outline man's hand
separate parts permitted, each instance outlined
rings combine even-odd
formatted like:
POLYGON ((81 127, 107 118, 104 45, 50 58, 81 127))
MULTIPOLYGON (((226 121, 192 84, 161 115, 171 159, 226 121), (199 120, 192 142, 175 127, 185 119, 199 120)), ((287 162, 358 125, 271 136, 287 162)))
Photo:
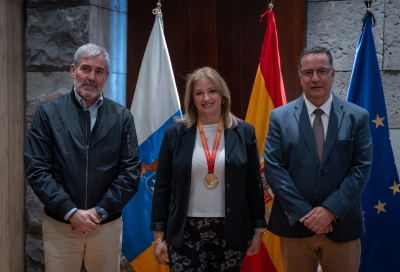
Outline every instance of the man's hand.
POLYGON ((318 234, 328 233, 333 231, 333 228, 331 223, 332 221, 332 217, 329 210, 324 207, 320 206, 316 207, 309 212, 304 218, 303 223, 307 228, 318 234))
POLYGON ((88 234, 95 230, 98 226, 100 222, 100 221, 97 216, 97 214, 94 208, 87 210, 82 210, 78 209, 78 211, 71 217, 69 221, 71 222, 72 226, 72 231, 77 232, 81 234, 88 234))
POLYGON ((326 228, 321 231, 318 231, 315 233, 320 234, 325 234, 329 232, 332 232, 333 231, 333 227, 331 223, 326 227, 326 228))
MULTIPOLYGON (((99 223, 103 220, 100 217, 97 213, 95 208, 91 208, 91 209, 85 211, 92 213, 91 214, 98 220, 93 221, 92 219, 92 221, 97 224, 101 224, 99 223)), ((93 218, 92 216, 91 218, 93 218)))

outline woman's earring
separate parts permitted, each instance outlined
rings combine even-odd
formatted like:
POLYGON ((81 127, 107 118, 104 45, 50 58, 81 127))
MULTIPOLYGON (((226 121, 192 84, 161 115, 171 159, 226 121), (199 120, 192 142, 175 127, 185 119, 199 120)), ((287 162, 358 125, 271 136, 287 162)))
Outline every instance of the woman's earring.
POLYGON ((224 102, 226 101, 222 100, 222 104, 226 103, 224 102))
POLYGON ((190 107, 194 110, 196 110, 196 106, 194 104, 190 107))

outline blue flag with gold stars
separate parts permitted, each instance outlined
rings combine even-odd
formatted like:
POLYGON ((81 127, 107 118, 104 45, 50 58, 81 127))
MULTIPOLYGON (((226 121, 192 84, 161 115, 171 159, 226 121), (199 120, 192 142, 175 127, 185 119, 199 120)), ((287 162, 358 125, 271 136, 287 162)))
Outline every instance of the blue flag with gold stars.
POLYGON ((348 92, 347 100, 356 104, 368 110, 370 117, 370 128, 373 144, 373 158, 370 178, 362 195, 362 205, 364 213, 366 232, 361 239, 361 265, 359 271, 371 272, 382 271, 389 272, 400 271, 400 266, 399 262, 400 254, 400 184, 390 140, 388 121, 383 89, 372 30, 375 20, 371 12, 367 12, 363 19, 364 23, 363 29, 357 45, 354 64, 348 92))

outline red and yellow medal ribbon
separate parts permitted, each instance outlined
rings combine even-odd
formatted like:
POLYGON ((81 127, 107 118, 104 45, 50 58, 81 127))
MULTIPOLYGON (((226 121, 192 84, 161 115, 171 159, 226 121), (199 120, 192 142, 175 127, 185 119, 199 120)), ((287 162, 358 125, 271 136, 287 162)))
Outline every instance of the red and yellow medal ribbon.
POLYGON ((201 123, 200 119, 198 119, 197 123, 203 148, 205 154, 208 167, 208 174, 214 174, 214 171, 216 156, 220 142, 221 136, 222 134, 223 124, 222 115, 219 121, 215 139, 214 141, 213 148, 211 156, 209 150, 206 137, 204 131, 203 127, 201 123))

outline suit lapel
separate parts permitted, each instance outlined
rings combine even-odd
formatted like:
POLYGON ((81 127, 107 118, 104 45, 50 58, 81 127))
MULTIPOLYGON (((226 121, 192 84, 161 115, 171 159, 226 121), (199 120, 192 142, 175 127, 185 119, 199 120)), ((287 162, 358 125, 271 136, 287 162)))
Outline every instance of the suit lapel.
POLYGON ((306 141, 309 149, 313 156, 314 160, 317 165, 319 165, 319 159, 318 154, 312 129, 310 121, 310 118, 308 114, 307 108, 304 101, 304 95, 302 95, 297 101, 295 108, 294 114, 297 121, 306 141))
POLYGON ((181 138, 182 145, 184 150, 188 165, 191 167, 194 148, 194 146, 196 135, 197 126, 195 125, 190 128, 188 128, 184 125, 182 125, 181 129, 181 133, 183 133, 182 137, 181 138))
POLYGON ((225 129, 225 158, 229 158, 229 156, 233 148, 237 138, 237 132, 236 134, 237 125, 235 125, 228 129, 225 129))
POLYGON ((334 143, 335 142, 342 122, 344 113, 343 106, 340 100, 333 94, 332 95, 332 106, 329 118, 328 128, 325 142, 323 154, 321 163, 321 167, 323 166, 327 159, 333 147, 334 143))

